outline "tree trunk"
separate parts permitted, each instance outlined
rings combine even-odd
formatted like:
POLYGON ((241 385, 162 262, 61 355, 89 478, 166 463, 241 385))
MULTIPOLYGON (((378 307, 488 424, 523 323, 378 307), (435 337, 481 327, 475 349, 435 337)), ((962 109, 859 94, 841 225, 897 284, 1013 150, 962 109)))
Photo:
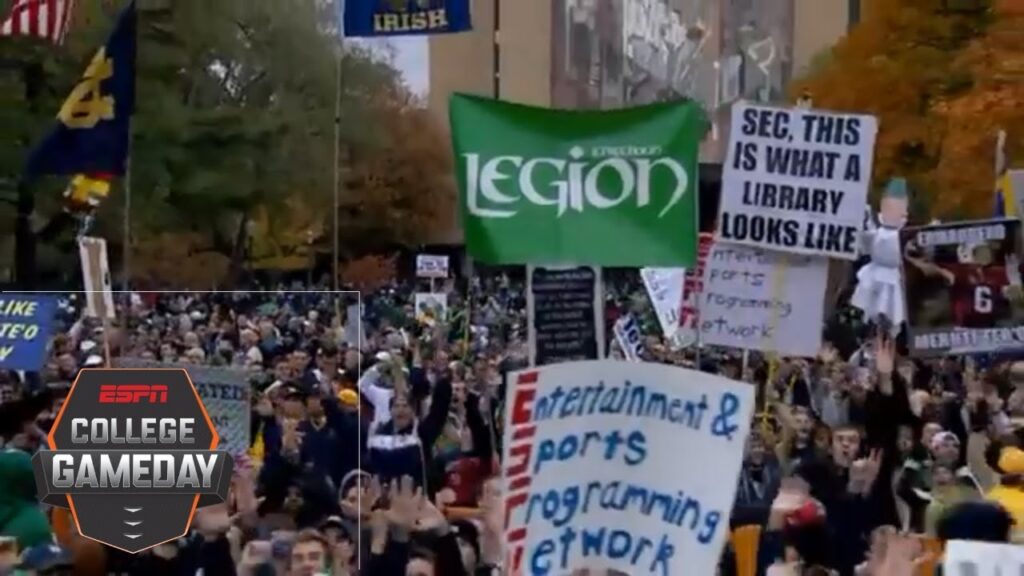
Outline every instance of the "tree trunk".
MULTIPOLYGON (((35 199, 26 174, 19 182, 17 187, 15 237, 15 285, 22 290, 35 290, 37 281, 37 239, 31 221, 35 208, 35 199)), ((36 61, 22 65, 22 75, 26 99, 30 113, 36 113, 39 104, 38 100, 45 80, 44 71, 41 64, 36 61)), ((25 143, 27 148, 31 143, 25 143)))
POLYGON ((239 221, 238 227, 236 231, 231 250, 231 255, 228 274, 228 283, 229 287, 234 288, 237 284, 244 270, 243 268, 246 251, 247 232, 249 220, 248 214, 243 214, 239 221))

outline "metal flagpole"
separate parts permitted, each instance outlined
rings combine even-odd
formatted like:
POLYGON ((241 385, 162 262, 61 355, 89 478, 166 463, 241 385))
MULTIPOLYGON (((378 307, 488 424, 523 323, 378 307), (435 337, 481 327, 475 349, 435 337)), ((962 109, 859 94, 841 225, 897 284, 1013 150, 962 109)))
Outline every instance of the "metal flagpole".
POLYGON ((332 287, 336 292, 339 288, 339 260, 340 256, 339 235, 340 182, 340 121, 342 94, 342 72, 343 50, 340 31, 339 33, 336 62, 336 91, 334 121, 334 149, 333 160, 334 164, 333 171, 334 178, 333 193, 333 212, 332 235, 333 239, 332 256, 332 287))
POLYGON ((129 152, 126 161, 126 167, 123 186, 125 199, 124 204, 122 248, 122 290, 127 293, 130 289, 130 253, 131 231, 131 220, 132 158, 132 150, 133 138, 129 135, 129 152))

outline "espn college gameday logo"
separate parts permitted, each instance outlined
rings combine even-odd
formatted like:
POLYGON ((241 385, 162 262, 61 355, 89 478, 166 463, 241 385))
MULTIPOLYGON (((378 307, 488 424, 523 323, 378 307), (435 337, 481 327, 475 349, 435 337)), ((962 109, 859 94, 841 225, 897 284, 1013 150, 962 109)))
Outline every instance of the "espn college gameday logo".
POLYGON ((233 461, 229 453, 217 450, 220 439, 185 369, 82 369, 48 435, 48 449, 40 450, 33 458, 37 488, 43 503, 69 509, 81 535, 130 553, 136 553, 186 535, 197 509, 226 501, 233 470, 233 461))
POLYGON ((142 402, 153 404, 163 404, 167 402, 167 385, 132 385, 100 385, 99 404, 136 404, 142 402))

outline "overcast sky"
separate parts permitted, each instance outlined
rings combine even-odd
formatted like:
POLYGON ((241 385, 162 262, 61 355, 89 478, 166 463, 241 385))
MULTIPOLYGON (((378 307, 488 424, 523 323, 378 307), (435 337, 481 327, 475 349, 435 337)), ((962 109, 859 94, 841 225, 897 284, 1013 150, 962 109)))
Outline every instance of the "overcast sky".
POLYGON ((386 55, 389 45, 394 51, 395 56, 394 65, 402 74, 408 86, 417 94, 426 96, 429 89, 429 71, 428 42, 426 37, 391 37, 393 38, 367 39, 361 41, 386 55))

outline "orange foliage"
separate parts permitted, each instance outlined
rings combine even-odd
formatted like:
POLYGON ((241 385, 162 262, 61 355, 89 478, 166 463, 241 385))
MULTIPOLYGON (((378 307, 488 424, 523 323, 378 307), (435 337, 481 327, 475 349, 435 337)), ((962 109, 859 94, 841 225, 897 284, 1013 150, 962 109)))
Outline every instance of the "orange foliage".
POLYGON ((165 233, 135 243, 132 250, 131 272, 133 285, 143 286, 149 289, 169 289, 208 290, 223 286, 228 274, 230 260, 222 254, 207 250, 203 236, 195 233, 165 233))
MULTIPOLYGON (((995 141, 998 128, 1007 130, 1011 166, 1014 146, 1024 135, 1024 75, 1024 58, 1020 53, 1022 24, 1021 15, 1009 10, 943 12, 943 0, 868 0, 863 21, 833 48, 831 64, 794 86, 794 94, 809 89, 816 108, 875 114, 880 120, 880 130, 876 144, 874 175, 876 185, 896 175, 908 177, 916 195, 924 195, 932 216, 940 218, 990 217, 993 203, 995 141)), ((1012 8, 1022 0, 997 0, 1012 8)))
POLYGON ((349 288, 364 291, 375 291, 386 286, 394 281, 397 277, 397 255, 390 256, 367 256, 345 263, 339 272, 342 284, 349 288))
POLYGON ((342 204, 343 223, 340 232, 344 244, 363 248, 363 252, 387 249, 387 241, 408 246, 432 242, 452 227, 456 201, 447 141, 428 110, 408 105, 384 104, 378 112, 376 120, 384 137, 382 144, 355 157, 346 186, 346 197, 342 204), (376 246, 366 244, 375 240, 383 243, 376 246))

